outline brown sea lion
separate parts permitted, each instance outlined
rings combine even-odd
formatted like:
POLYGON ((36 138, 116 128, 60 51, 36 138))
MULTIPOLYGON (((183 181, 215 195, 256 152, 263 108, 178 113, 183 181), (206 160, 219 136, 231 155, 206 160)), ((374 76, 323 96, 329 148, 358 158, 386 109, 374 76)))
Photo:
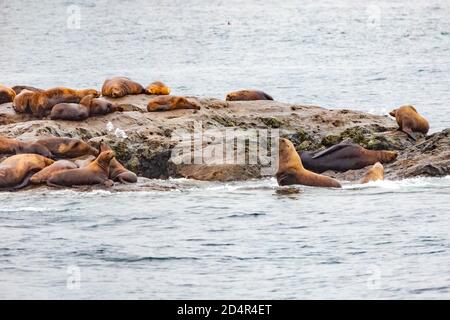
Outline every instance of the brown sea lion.
POLYGON ((102 87, 102 95, 114 98, 118 98, 123 97, 127 95, 134 95, 144 93, 144 87, 138 83, 133 81, 128 78, 124 77, 112 77, 114 78, 106 79, 102 87))
POLYGON ((53 156, 49 149, 44 146, 40 144, 34 143, 24 142, 14 139, 7 138, 3 137, 0 137, 0 155, 7 154, 5 155, 24 154, 38 154, 48 158, 52 158, 53 156))
POLYGON ((379 162, 377 162, 371 167, 361 180, 360 183, 363 184, 373 181, 382 180, 384 180, 384 169, 383 165, 379 162))
POLYGON ((297 184, 309 186, 341 188, 341 184, 335 179, 309 171, 304 168, 300 157, 291 141, 281 138, 279 144, 279 162, 278 171, 276 175, 279 186, 297 184))
POLYGON ((11 88, 16 94, 16 95, 20 94, 23 90, 26 90, 34 92, 40 92, 45 90, 38 88, 37 88, 30 86, 16 85, 18 86, 14 86, 11 88))
POLYGON ((226 97, 226 101, 244 101, 263 100, 273 100, 273 98, 265 92, 257 90, 242 90, 234 92, 228 93, 226 97))
POLYGON ((303 164, 306 169, 317 173, 321 173, 330 170, 342 172, 359 169, 375 164, 376 162, 387 163, 394 161, 397 157, 397 152, 393 151, 378 151, 366 149, 356 144, 348 143, 340 143, 322 151, 316 152, 301 152, 300 154, 303 164))
POLYGON ((41 184, 46 183, 46 182, 51 175, 57 172, 78 168, 78 167, 74 162, 66 160, 59 160, 48 166, 31 176, 30 181, 33 184, 41 184))
MULTIPOLYGON (((122 183, 136 183, 138 178, 136 174, 131 171, 126 169, 116 158, 113 158, 110 163, 109 174, 109 178, 114 181, 118 181, 122 183)), ((100 152, 102 152, 112 150, 109 146, 102 142, 100 144, 100 152)))
POLYGON ((54 161, 40 155, 32 154, 21 154, 12 156, 2 161, 0 165, 0 189, 19 189, 28 185, 30 177, 35 173, 52 164, 54 161))
POLYGON ((13 101, 16 95, 16 93, 11 88, 4 86, 0 84, 0 104, 8 103, 13 101))
POLYGON ((120 109, 117 105, 106 100, 105 99, 97 98, 92 95, 88 95, 83 98, 80 102, 80 104, 85 106, 88 108, 89 112, 89 116, 100 115, 105 115, 113 112, 120 111, 120 109))
POLYGON ((166 111, 180 109, 192 109, 199 110, 200 108, 199 104, 195 102, 191 101, 184 97, 178 96, 173 96, 168 95, 164 96, 160 96, 153 98, 148 102, 147 109, 149 112, 162 111, 166 111))
POLYGON ((396 109, 395 109, 389 113, 391 116, 395 117, 397 122, 399 126, 399 130, 404 132, 414 140, 418 140, 416 135, 415 132, 419 132, 426 135, 429 130, 429 122, 424 117, 420 115, 414 107, 410 105, 406 105, 396 109))
POLYGON ((171 90, 170 89, 170 88, 160 81, 156 81, 147 86, 147 87, 145 90, 146 93, 152 95, 169 95, 171 90))
POLYGON ((109 178, 109 170, 110 162, 114 157, 114 152, 110 150, 100 153, 96 160, 91 163, 87 166, 83 168, 74 169, 61 171, 53 174, 48 178, 47 183, 49 186, 60 187, 67 187, 87 185, 102 184, 109 186, 113 185, 113 182, 109 178))
POLYGON ((99 92, 94 89, 89 89, 77 90, 61 87, 54 88, 38 92, 32 92, 28 90, 23 90, 14 100, 13 107, 16 112, 28 112, 38 117, 43 117, 49 115, 53 106, 54 106, 60 103, 79 103, 84 96, 91 94, 95 96, 99 96, 99 92))
POLYGON ((75 103, 60 103, 52 107, 50 115, 50 119, 55 120, 81 121, 89 118, 89 108, 84 105, 75 103))
POLYGON ((58 159, 63 158, 75 158, 87 155, 98 155, 98 150, 92 147, 84 141, 76 139, 70 138, 53 137, 41 139, 35 142, 44 146, 58 159))

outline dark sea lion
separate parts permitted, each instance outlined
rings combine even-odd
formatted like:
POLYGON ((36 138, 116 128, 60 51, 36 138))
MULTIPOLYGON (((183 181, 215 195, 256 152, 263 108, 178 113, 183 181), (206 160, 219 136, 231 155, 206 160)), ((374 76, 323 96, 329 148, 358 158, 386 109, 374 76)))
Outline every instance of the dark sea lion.
POLYGON ((276 174, 277 181, 280 186, 296 184, 311 186, 340 188, 341 184, 335 179, 309 171, 304 168, 300 157, 291 141, 281 138, 279 145, 279 162, 278 171, 276 174))
POLYGON ((123 97, 127 95, 134 95, 144 93, 144 87, 138 83, 133 81, 128 78, 124 77, 115 77, 105 80, 105 81, 102 87, 102 95, 114 98, 118 98, 123 97))
POLYGON ((146 93, 152 95, 169 95, 171 90, 170 89, 170 88, 160 81, 156 81, 147 86, 147 87, 145 90, 146 93))
POLYGON ((81 121, 89 118, 89 108, 84 105, 80 104, 72 103, 60 103, 52 107, 50 115, 50 119, 55 120, 81 121))
POLYGON ((54 161, 40 155, 32 154, 21 154, 12 156, 2 161, 0 165, 0 189, 19 189, 28 185, 30 177, 35 173, 52 164, 54 161))
POLYGON ((419 132, 426 135, 429 130, 429 122, 424 117, 420 115, 414 107, 410 105, 406 105, 396 109, 395 109, 389 113, 391 116, 395 117, 397 122, 399 126, 399 130, 404 132, 414 140, 418 140, 417 139, 415 132, 419 132))
POLYGON ((38 154, 48 158, 53 158, 53 156, 49 149, 42 145, 37 143, 32 143, 19 141, 19 140, 2 137, 0 137, 0 155, 5 154, 9 155, 20 154, 38 154))
POLYGON ((0 86, 0 104, 8 103, 13 101, 16 95, 16 93, 11 88, 1 85, 0 86))
POLYGON ((273 100, 273 98, 265 92, 257 90, 242 90, 234 92, 228 93, 226 97, 226 101, 245 101, 264 100, 273 100))
POLYGON ((109 170, 110 162, 114 157, 114 152, 110 150, 100 153, 97 159, 84 168, 72 169, 59 172, 53 174, 48 178, 47 183, 49 186, 60 187, 67 187, 88 185, 103 184, 109 186, 113 185, 113 182, 109 178, 109 170))
POLYGON ((98 155, 98 150, 92 147, 84 141, 76 139, 70 138, 53 137, 41 139, 35 142, 44 146, 58 159, 63 158, 75 158, 87 155, 98 155))
POLYGON ((66 160, 59 160, 48 166, 31 176, 30 181, 33 184, 41 184, 45 183, 52 174, 66 170, 75 169, 79 167, 74 163, 74 162, 66 160))
MULTIPOLYGON (((110 163, 109 174, 109 178, 114 181, 117 181, 123 183, 136 183, 138 179, 136 174, 131 171, 126 169, 116 158, 113 158, 110 163)), ((102 142, 100 144, 100 152, 102 152, 112 150, 109 146, 102 142)))
POLYGON ((13 86, 12 89, 16 94, 16 95, 20 94, 23 90, 27 90, 33 92, 40 92, 45 90, 38 88, 37 88, 30 86, 16 85, 18 86, 13 86))
POLYGON ((361 180, 360 183, 363 184, 373 181, 382 180, 384 180, 384 169, 383 165, 379 162, 377 162, 371 167, 361 180))
POLYGON ((366 149, 356 144, 346 143, 340 143, 324 150, 313 153, 304 151, 299 154, 301 158, 304 166, 307 169, 317 173, 321 173, 330 170, 342 172, 359 169, 375 164, 376 162, 387 163, 394 161, 397 157, 397 152, 393 151, 378 151, 366 149))
POLYGON ((28 112, 38 117, 43 117, 49 115, 54 105, 61 103, 79 103, 84 96, 91 94, 95 96, 99 96, 99 92, 94 89, 89 89, 77 90, 61 87, 57 87, 46 90, 37 92, 32 92, 28 90, 23 90, 14 100, 13 107, 16 112, 28 112), (18 98, 23 96, 23 98, 18 98))
POLYGON ((179 109, 192 109, 199 110, 200 106, 197 102, 189 101, 186 97, 176 96, 164 95, 166 96, 160 96, 153 98, 148 102, 147 109, 150 112, 163 111, 167 111, 179 109))
POLYGON ((88 95, 83 98, 80 102, 80 104, 85 106, 88 108, 89 112, 89 116, 100 115, 105 115, 113 112, 120 111, 120 109, 117 105, 106 100, 105 99, 97 98, 92 95, 88 95))

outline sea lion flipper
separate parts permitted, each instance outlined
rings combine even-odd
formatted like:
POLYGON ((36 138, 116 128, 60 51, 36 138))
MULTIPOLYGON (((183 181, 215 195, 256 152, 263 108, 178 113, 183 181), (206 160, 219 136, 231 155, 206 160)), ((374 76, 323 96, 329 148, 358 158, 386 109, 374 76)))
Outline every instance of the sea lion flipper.
POLYGON ((22 181, 21 183, 16 186, 13 187, 12 190, 16 190, 21 189, 27 186, 28 185, 31 178, 36 172, 34 171, 30 172, 29 172, 22 181))
POLYGON ((312 159, 316 159, 323 156, 330 154, 334 152, 342 149, 347 147, 349 145, 347 144, 336 144, 324 150, 320 151, 312 156, 312 159))
POLYGON ((401 130, 405 133, 411 138, 415 141, 417 141, 418 138, 416 133, 414 132, 409 128, 404 128, 401 130))

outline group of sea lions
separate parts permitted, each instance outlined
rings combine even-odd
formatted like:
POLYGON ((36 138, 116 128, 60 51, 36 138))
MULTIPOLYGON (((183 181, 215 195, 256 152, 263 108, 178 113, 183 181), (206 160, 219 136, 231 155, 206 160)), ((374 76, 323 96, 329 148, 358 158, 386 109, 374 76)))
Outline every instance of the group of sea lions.
MULTIPOLYGON (((372 166, 362 178, 359 182, 363 184, 370 182, 384 179, 384 170, 383 163, 389 163, 395 160, 398 156, 397 152, 382 150, 380 151, 368 150, 356 144, 345 142, 338 144, 324 150, 316 152, 302 152, 298 154, 292 142, 286 139, 280 139, 279 152, 279 165, 276 177, 279 185, 287 185, 298 184, 310 186, 325 187, 341 187, 341 184, 333 178, 320 174, 328 170, 332 170, 342 172, 364 168, 368 166, 372 166)), ((428 134, 429 129, 429 123, 424 117, 420 115, 414 107, 410 105, 406 105, 389 112, 391 116, 395 117, 399 126, 399 130, 404 132, 415 141, 418 139, 416 133, 428 134)))
MULTIPOLYGON (((101 143, 100 152, 80 140, 55 138, 45 139, 30 143, 0 137, 0 154, 16 154, 0 163, 0 188, 22 187, 30 183, 46 183, 51 186, 71 186, 89 184, 101 184, 110 185, 113 180, 128 183, 137 182, 137 175, 126 169, 115 159, 113 150, 101 143), (60 160, 55 162, 51 159, 83 157, 90 156, 86 159, 60 160), (18 171, 8 179, 10 170, 18 171)), ((279 168, 276 175, 279 185, 298 184, 323 187, 341 187, 340 183, 334 179, 320 174, 328 170, 333 170, 343 172, 372 166, 360 182, 364 183, 383 179, 384 175, 383 163, 390 163, 398 157, 395 151, 378 151, 368 150, 358 145, 345 142, 317 152, 302 152, 298 154, 292 142, 286 139, 280 139, 279 152, 279 168)), ((120 110, 119 106, 99 97, 101 93, 94 89, 77 90, 59 87, 46 90, 25 86, 17 86, 10 88, 0 85, 0 103, 13 102, 13 107, 16 112, 31 113, 41 118, 49 115, 51 119, 82 121, 93 115, 103 115, 120 110)), ((140 84, 126 77, 113 77, 104 81, 101 91, 102 96, 118 99, 128 95, 147 94, 157 96, 150 99, 147 106, 148 112, 182 109, 200 109, 199 105, 185 97, 170 95, 171 89, 160 81, 153 82, 145 88, 140 84)), ((392 111, 390 115, 396 118, 400 130, 413 139, 417 139, 416 133, 426 134, 429 129, 428 121, 418 113, 414 106, 406 105, 392 111)), ((241 90, 226 94, 225 101, 233 101, 274 100, 269 94, 259 90, 241 90)))
POLYGON ((14 139, 0 137, 0 157, 7 156, 0 164, 0 190, 13 190, 22 188, 32 184, 46 184, 53 187, 71 187, 100 184, 111 186, 116 182, 125 183, 133 183, 137 182, 136 174, 128 170, 115 158, 115 154, 107 144, 101 142, 99 150, 80 140, 69 138, 45 138, 32 142, 25 142, 14 139))

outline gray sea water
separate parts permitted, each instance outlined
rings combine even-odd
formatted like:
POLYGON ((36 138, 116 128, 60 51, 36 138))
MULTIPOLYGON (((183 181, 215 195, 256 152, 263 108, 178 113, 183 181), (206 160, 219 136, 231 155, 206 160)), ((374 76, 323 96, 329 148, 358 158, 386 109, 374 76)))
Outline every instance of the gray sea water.
MULTIPOLYGON (((346 184, 343 190, 327 190, 304 187, 299 194, 285 195, 277 193, 275 179, 223 184, 182 180, 160 182, 185 186, 179 190, 124 193, 59 191, 51 193, 45 190, 0 194, 0 298, 154 298, 268 298, 450 298, 450 178, 446 177, 379 182, 365 186, 346 184)), ((450 5, 447 1, 427 0, 386 2, 324 1, 173 1, 8 1, 0 0, 0 82, 7 85, 26 84, 41 87, 64 85, 72 87, 100 87, 105 77, 124 74, 145 84, 157 79, 165 81, 177 94, 222 97, 229 91, 244 88, 258 88, 266 91, 280 101, 319 105, 330 108, 350 108, 382 115, 400 104, 412 103, 430 120, 432 132, 450 127, 449 105, 450 99, 450 5)))

